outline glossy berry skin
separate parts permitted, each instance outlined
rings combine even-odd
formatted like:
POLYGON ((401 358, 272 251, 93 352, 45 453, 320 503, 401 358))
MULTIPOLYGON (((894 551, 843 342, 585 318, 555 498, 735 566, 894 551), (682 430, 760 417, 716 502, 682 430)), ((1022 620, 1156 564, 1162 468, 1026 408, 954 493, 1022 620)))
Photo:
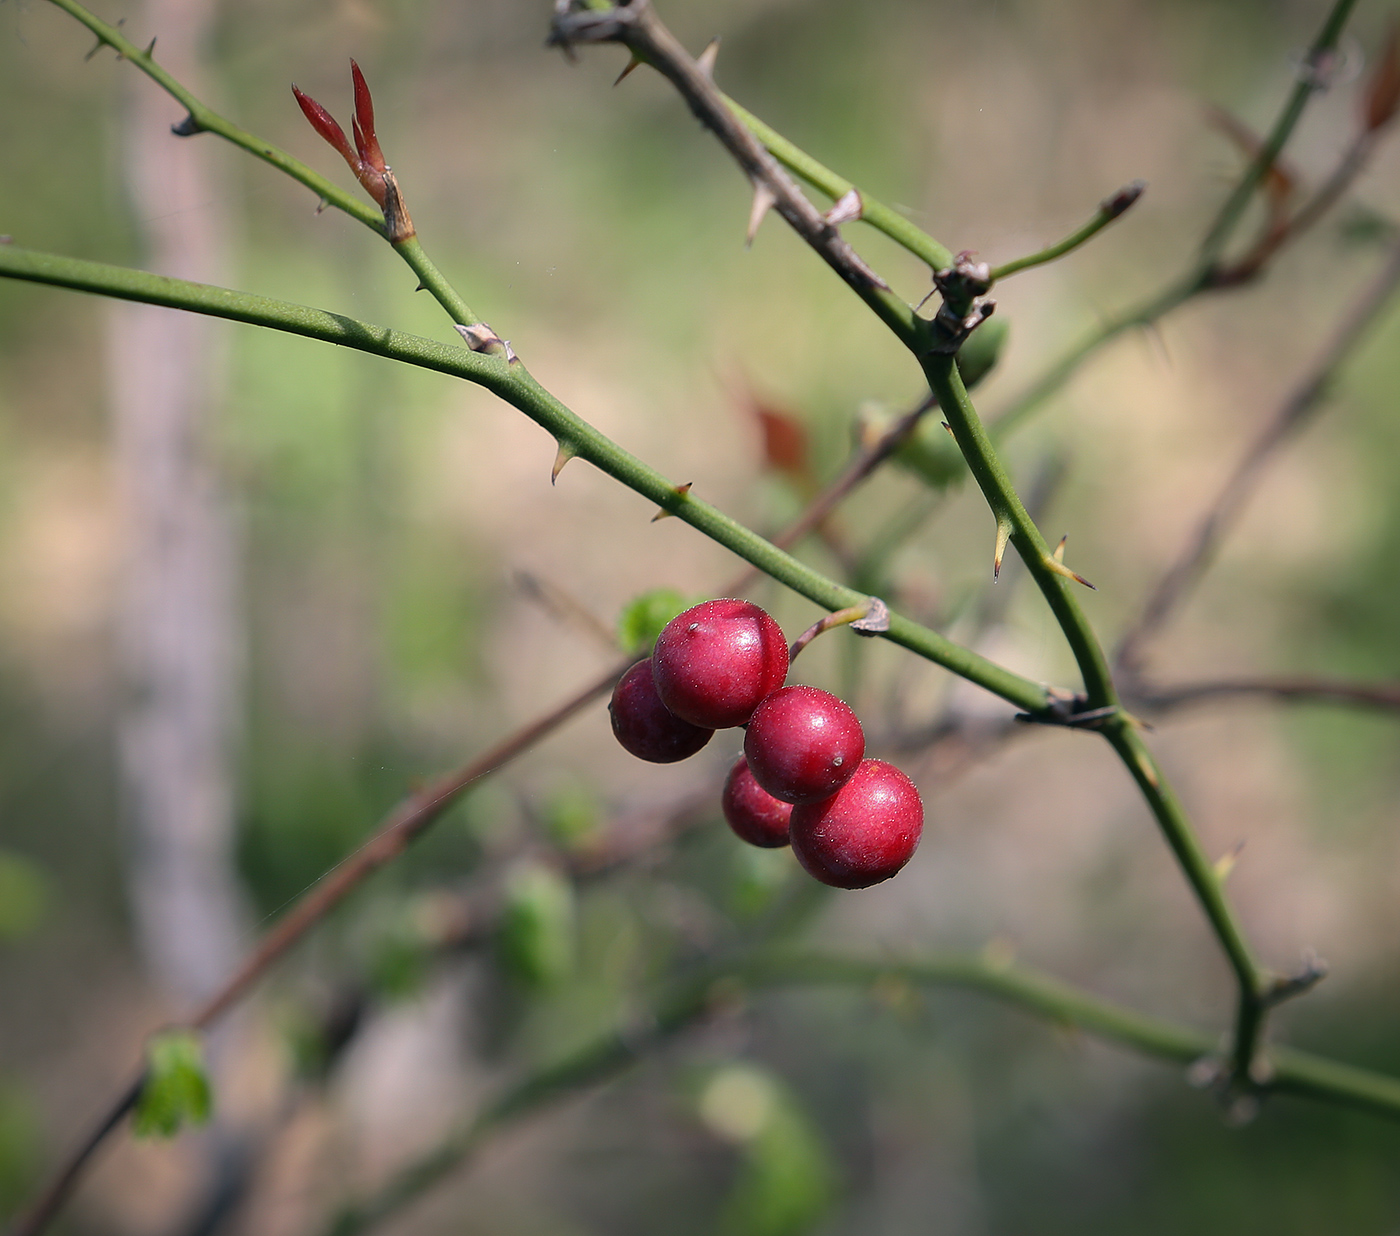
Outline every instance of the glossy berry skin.
POLYGON ((764 698, 781 687, 788 671, 788 648, 780 627, 764 610, 745 600, 721 598, 692 607, 667 624, 659 636, 652 655, 653 676, 661 700, 673 714, 695 725, 716 729, 744 725, 764 698))
POLYGON ((753 777, 745 757, 741 756, 730 771, 721 799, 724 817, 736 835, 751 845, 766 848, 778 848, 788 845, 790 819, 793 809, 791 805, 780 801, 763 789, 753 777))
POLYGON ((854 775, 864 755, 865 741, 861 724, 849 704, 828 692, 808 685, 787 686, 767 697, 755 711, 747 729, 743 748, 753 775, 759 785, 781 801, 796 804, 814 803, 833 795, 854 775))
POLYGON ((616 685, 609 706, 613 731, 620 744, 635 757, 654 763, 672 763, 688 758, 705 746, 713 735, 713 730, 695 726, 674 716, 662 703, 655 689, 650 661, 640 662, 627 671, 616 685))
POLYGON ((823 883, 843 889, 861 889, 886 880, 898 872, 913 855, 922 833, 923 807, 916 787, 898 768, 877 759, 865 759, 843 789, 823 802, 795 807, 790 822, 790 839, 794 853, 807 872, 823 883))

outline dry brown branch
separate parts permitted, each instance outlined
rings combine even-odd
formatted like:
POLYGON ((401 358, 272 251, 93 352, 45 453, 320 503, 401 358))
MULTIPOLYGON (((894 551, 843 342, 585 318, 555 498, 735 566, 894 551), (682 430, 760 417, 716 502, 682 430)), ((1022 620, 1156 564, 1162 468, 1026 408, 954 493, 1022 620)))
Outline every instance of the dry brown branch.
POLYGON ((1400 709, 1400 683, 1358 683, 1320 677, 1261 677, 1233 678, 1173 685, 1136 684, 1131 697, 1134 705, 1150 711, 1164 712, 1195 703, 1236 696, 1258 696, 1300 702, 1317 702, 1339 704, 1387 711, 1400 709))

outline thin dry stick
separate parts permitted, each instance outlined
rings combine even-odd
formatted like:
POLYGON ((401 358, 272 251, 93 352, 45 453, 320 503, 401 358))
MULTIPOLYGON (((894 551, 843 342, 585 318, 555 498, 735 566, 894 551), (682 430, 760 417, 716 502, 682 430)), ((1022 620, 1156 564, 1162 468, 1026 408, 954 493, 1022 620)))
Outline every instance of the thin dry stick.
POLYGON ((1120 673, 1131 676, 1141 672, 1144 644, 1159 631, 1211 563, 1224 532, 1240 512, 1276 450, 1303 427, 1320 406, 1338 369, 1345 363, 1390 302, 1400 284, 1400 243, 1394 246, 1383 269, 1349 311, 1312 370, 1282 404, 1237 465, 1178 558, 1160 578, 1138 620, 1122 638, 1115 661, 1120 673))
MULTIPOLYGON (((609 690, 632 662, 624 664, 614 666, 560 706, 517 731, 467 765, 441 777, 403 801, 371 838, 319 881, 274 926, 226 983, 182 1024, 205 1031, 237 1004, 283 955, 371 875, 396 858, 472 785, 512 761, 609 690)), ((139 1100, 145 1074, 131 1083, 60 1168, 33 1206, 13 1225, 10 1236, 34 1236, 43 1231, 68 1198, 97 1149, 139 1100)))
POLYGON ((1308 676, 1293 677, 1243 677, 1164 686, 1146 685, 1136 688, 1133 697, 1135 704, 1154 711, 1166 711, 1194 703, 1234 696, 1261 696, 1300 702, 1322 702, 1388 711, 1400 709, 1400 683, 1371 684, 1308 676))

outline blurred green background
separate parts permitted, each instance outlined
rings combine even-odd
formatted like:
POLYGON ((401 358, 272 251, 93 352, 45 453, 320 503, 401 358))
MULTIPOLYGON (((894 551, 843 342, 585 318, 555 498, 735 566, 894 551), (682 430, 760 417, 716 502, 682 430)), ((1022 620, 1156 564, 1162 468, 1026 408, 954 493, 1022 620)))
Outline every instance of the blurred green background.
MULTIPOLYGON (((197 1231, 221 1137, 251 1162, 219 1231, 310 1232, 327 1206, 387 1174, 517 1072, 637 1013, 645 985, 671 966, 765 930, 862 952, 995 946, 1132 1005, 1211 1028, 1228 1023, 1228 976, 1132 787, 1099 743, 1041 732, 962 760, 901 754, 929 809, 923 849, 900 879, 871 892, 816 899, 787 856, 744 852, 718 821, 717 789, 738 744, 724 734, 689 765, 642 767, 615 747, 599 704, 469 798, 292 958, 219 1050, 220 1130, 167 1144, 125 1143, 107 1155, 63 1230, 121 1234, 197 1231), (619 818, 665 818, 698 795, 685 827, 629 869, 574 884, 555 861, 619 818), (506 890, 506 932, 486 948, 431 952, 465 894, 484 884, 506 890)), ((543 48, 550 5, 509 0, 244 0, 217 6, 203 51, 203 91, 225 113, 347 185, 351 177, 301 119, 291 80, 348 122, 350 55, 374 88, 380 137, 433 260, 553 392, 629 449, 753 526, 773 531, 801 507, 801 486, 765 468, 754 398, 803 423, 816 476, 836 472, 862 416, 905 408, 922 394, 916 369, 840 284, 772 217, 746 252, 747 185, 661 79, 641 71, 612 91, 622 52, 591 48, 574 65, 543 48)), ((739 564, 579 462, 549 484, 553 442, 485 392, 324 346, 220 323, 217 396, 201 427, 234 545, 229 770, 240 945, 361 839, 405 791, 570 695, 617 655, 521 583, 522 571, 611 627, 628 601, 651 587, 711 596, 739 564)), ((756 998, 717 1016, 611 1087, 530 1123, 401 1222, 423 1233, 1393 1232, 1400 1228, 1399 1130, 1374 1118, 1281 1100, 1239 1128, 1177 1074, 958 994, 815 991, 756 998)), ((717 82, 766 121, 957 249, 1002 262, 1067 234, 1124 182, 1147 179, 1145 200, 1080 254, 997 289, 1011 343, 978 402, 993 415, 1081 333, 1182 269, 1240 159, 1204 118, 1207 104, 1267 126, 1325 10, 1315 2, 661 0, 657 10, 693 51, 722 34, 717 82)), ((61 291, 0 283, 0 1214, 17 1205, 119 1084, 149 1030, 186 1007, 153 968, 132 925, 133 851, 116 738, 131 695, 118 636, 132 540, 112 439, 112 306, 61 291)), ((1110 644, 1244 448, 1381 262, 1359 223, 1400 213, 1400 156, 1383 146, 1351 199, 1255 287, 1186 307, 1151 334, 1121 339, 1009 442, 1009 462, 1024 488, 1054 459, 1067 469, 1042 524, 1100 590, 1083 603, 1110 644)), ((1387 715, 1234 701, 1165 717, 1153 739, 1213 855, 1246 842, 1229 887, 1264 958, 1283 970, 1315 948, 1334 975, 1277 1021, 1279 1039, 1400 1073, 1398 747, 1387 715)), ((172 160, 206 158, 209 192, 154 210, 130 191, 131 98, 156 89, 43 0, 0 3, 0 231, 33 248, 143 266, 167 212, 217 226, 231 284, 448 340, 442 315, 370 233, 214 137, 170 141, 172 160)), ((1170 681, 1253 672, 1397 677, 1400 321, 1390 313, 1341 376, 1326 412, 1280 456, 1202 589, 1153 649, 1153 671, 1170 681)), ((841 535, 858 550, 907 515, 913 531, 868 570, 907 611, 966 637, 989 582, 993 523, 975 493, 930 494, 891 469, 843 508, 841 535)), ((1007 708, 890 648, 836 635, 804 654, 802 678, 847 693, 876 737, 942 716, 1002 717, 1007 708)), ((1345 44, 1350 70, 1312 107, 1289 153, 1301 178, 1325 175, 1354 127, 1358 93, 1395 9, 1362 2, 1345 44)), ((997 587, 1017 591, 983 650, 1029 676, 1072 686, 1073 662, 1017 566, 997 587)), ((911 304, 928 290, 928 272, 881 237, 854 226, 846 234, 911 304)), ((763 585, 752 592, 794 636, 817 616, 807 602, 763 585)), ((140 43, 162 34, 140 11, 99 8, 140 43)), ((802 553, 835 574, 848 564, 815 542, 802 553)))

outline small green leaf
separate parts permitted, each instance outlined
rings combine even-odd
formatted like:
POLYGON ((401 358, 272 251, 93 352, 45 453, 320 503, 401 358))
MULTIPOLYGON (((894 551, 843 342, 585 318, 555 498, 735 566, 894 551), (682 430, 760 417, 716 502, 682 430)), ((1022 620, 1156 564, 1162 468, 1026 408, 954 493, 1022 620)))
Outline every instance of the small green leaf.
POLYGON ((191 1031, 175 1030, 153 1037, 147 1047, 147 1077, 133 1115, 133 1131, 137 1137, 173 1137, 184 1124, 200 1125, 206 1123, 212 1111, 212 1090, 205 1070, 202 1039, 191 1031))
POLYGON ((567 975, 572 969, 576 952, 576 912, 573 886, 554 868, 535 862, 525 862, 514 868, 505 881, 506 900, 498 939, 501 961, 506 968, 529 986, 546 986, 567 975))
POLYGON ((637 597, 624 608, 618 620, 617 631, 618 642, 623 651, 635 655, 649 654, 658 636, 667 623, 688 607, 688 602, 679 592, 668 588, 653 589, 637 597))
POLYGON ((42 870, 30 860, 12 852, 0 851, 0 942, 18 940, 33 931, 44 915, 49 899, 48 882, 42 870))
POLYGON ((586 785, 568 785, 554 791, 544 803, 541 813, 543 823, 551 838, 568 850, 584 845, 597 834, 602 821, 600 805, 596 796, 586 785))

